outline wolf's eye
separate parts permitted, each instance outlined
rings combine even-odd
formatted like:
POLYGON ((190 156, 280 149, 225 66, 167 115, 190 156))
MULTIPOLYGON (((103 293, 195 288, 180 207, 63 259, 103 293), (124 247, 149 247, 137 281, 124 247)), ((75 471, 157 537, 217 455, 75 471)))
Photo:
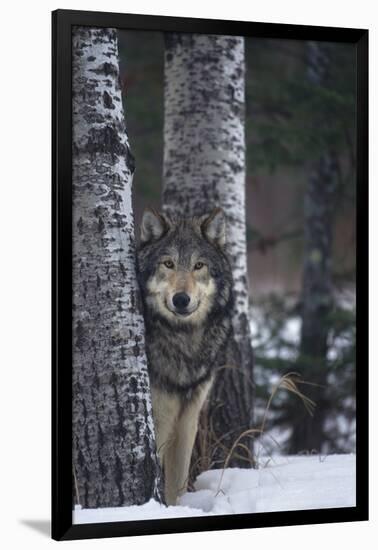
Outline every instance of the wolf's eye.
POLYGON ((166 260, 168 261, 163 262, 166 268, 167 267, 169 269, 173 269, 174 265, 174 263, 170 260, 166 260))
POLYGON ((202 267, 204 266, 204 263, 202 262, 197 262, 194 267, 195 270, 199 270, 203 268, 202 267))

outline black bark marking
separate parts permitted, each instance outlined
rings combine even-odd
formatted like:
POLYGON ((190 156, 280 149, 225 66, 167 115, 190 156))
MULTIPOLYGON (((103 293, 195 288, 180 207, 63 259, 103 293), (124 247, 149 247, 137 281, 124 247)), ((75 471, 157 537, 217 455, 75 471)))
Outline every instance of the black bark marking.
POLYGON ((118 67, 114 64, 108 62, 104 62, 103 64, 98 67, 94 69, 89 69, 89 70, 97 75, 110 76, 118 76, 118 67))
POLYGON ((105 126, 105 128, 91 128, 89 133, 85 150, 92 155, 95 154, 108 153, 114 161, 116 156, 127 155, 127 147, 121 140, 118 130, 112 126, 105 126))
POLYGON ((115 106, 113 102, 112 98, 109 93, 105 90, 103 93, 103 98, 104 106, 109 109, 115 109, 115 106))
POLYGON ((126 163, 129 169, 131 174, 133 175, 135 171, 135 165, 136 167, 135 159, 129 147, 126 150, 126 163))

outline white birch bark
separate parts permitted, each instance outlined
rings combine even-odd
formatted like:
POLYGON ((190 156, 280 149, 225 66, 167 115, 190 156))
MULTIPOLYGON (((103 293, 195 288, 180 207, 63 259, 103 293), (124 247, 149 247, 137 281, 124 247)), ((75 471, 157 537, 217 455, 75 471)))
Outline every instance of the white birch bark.
POLYGON ((165 72, 164 173, 163 209, 187 216, 196 215, 207 212, 217 206, 224 209, 227 220, 227 249, 233 270, 235 307, 233 317, 234 332, 239 352, 238 370, 224 371, 215 384, 213 400, 224 403, 218 410, 216 424, 223 433, 231 431, 230 444, 242 430, 252 427, 253 420, 252 353, 249 319, 249 300, 247 270, 245 197, 245 142, 244 127, 245 105, 245 80, 244 39, 240 37, 184 34, 166 34, 165 72))
POLYGON ((159 483, 159 469, 156 456, 148 374, 144 343, 144 323, 140 311, 135 269, 134 227, 131 197, 133 162, 126 131, 119 79, 117 34, 115 29, 79 27, 73 31, 73 446, 74 500, 85 507, 99 507, 141 504, 153 497, 160 498, 159 483))

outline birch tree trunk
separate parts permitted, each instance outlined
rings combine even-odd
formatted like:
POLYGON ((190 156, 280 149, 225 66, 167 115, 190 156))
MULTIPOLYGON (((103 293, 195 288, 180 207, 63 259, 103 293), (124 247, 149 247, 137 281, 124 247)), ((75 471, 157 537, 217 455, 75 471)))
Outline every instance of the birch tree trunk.
MULTIPOLYGON (((227 219, 227 232, 228 252, 233 271, 235 305, 233 315, 233 323, 237 354, 234 358, 232 368, 222 369, 216 379, 211 396, 210 409, 217 434, 224 437, 223 442, 228 450, 241 431, 253 426, 253 390, 252 377, 253 363, 250 328, 248 317, 249 312, 246 245, 245 191, 245 142, 244 127, 245 105, 245 78, 244 39, 240 37, 207 35, 177 34, 167 34, 165 57, 165 100, 163 209, 186 216, 208 212, 215 206, 224 208, 227 219)), ((234 459, 232 465, 246 465, 234 459)))
MULTIPOLYGON (((316 385, 305 385, 305 394, 316 402, 316 406, 313 417, 309 416, 305 410, 294 415, 294 421, 289 452, 294 453, 315 450, 320 453, 324 439, 324 424, 327 411, 327 344, 330 322, 330 315, 333 305, 331 270, 333 214, 335 206, 335 194, 337 187, 337 167, 332 149, 326 146, 325 151, 321 153, 312 165, 305 192, 304 207, 304 237, 305 241, 302 294, 302 310, 301 351, 299 371, 304 380, 316 385)), ((307 46, 308 66, 308 81, 314 87, 327 85, 330 60, 329 45, 317 42, 309 42, 307 46)), ((319 114, 314 121, 314 136, 322 128, 324 129, 329 122, 325 115, 319 114)))
POLYGON ((119 79, 117 34, 115 29, 78 27, 73 31, 73 469, 75 502, 87 508, 141 504, 153 497, 160 499, 159 470, 155 449, 154 430, 151 411, 150 392, 144 341, 144 323, 139 308, 138 286, 136 281, 133 215, 131 200, 133 161, 126 132, 119 79))

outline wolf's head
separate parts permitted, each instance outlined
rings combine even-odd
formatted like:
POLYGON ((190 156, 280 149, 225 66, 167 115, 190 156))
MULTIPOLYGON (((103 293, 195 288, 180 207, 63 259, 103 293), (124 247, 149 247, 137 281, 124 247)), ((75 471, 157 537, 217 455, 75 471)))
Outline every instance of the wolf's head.
POLYGON ((146 308, 153 314, 163 318, 172 323, 187 324, 200 324, 213 314, 229 307, 231 303, 232 281, 231 269, 224 250, 226 241, 226 223, 223 211, 217 208, 211 214, 190 218, 174 218, 150 209, 144 212, 141 226, 140 245, 138 253, 139 277, 146 308))

